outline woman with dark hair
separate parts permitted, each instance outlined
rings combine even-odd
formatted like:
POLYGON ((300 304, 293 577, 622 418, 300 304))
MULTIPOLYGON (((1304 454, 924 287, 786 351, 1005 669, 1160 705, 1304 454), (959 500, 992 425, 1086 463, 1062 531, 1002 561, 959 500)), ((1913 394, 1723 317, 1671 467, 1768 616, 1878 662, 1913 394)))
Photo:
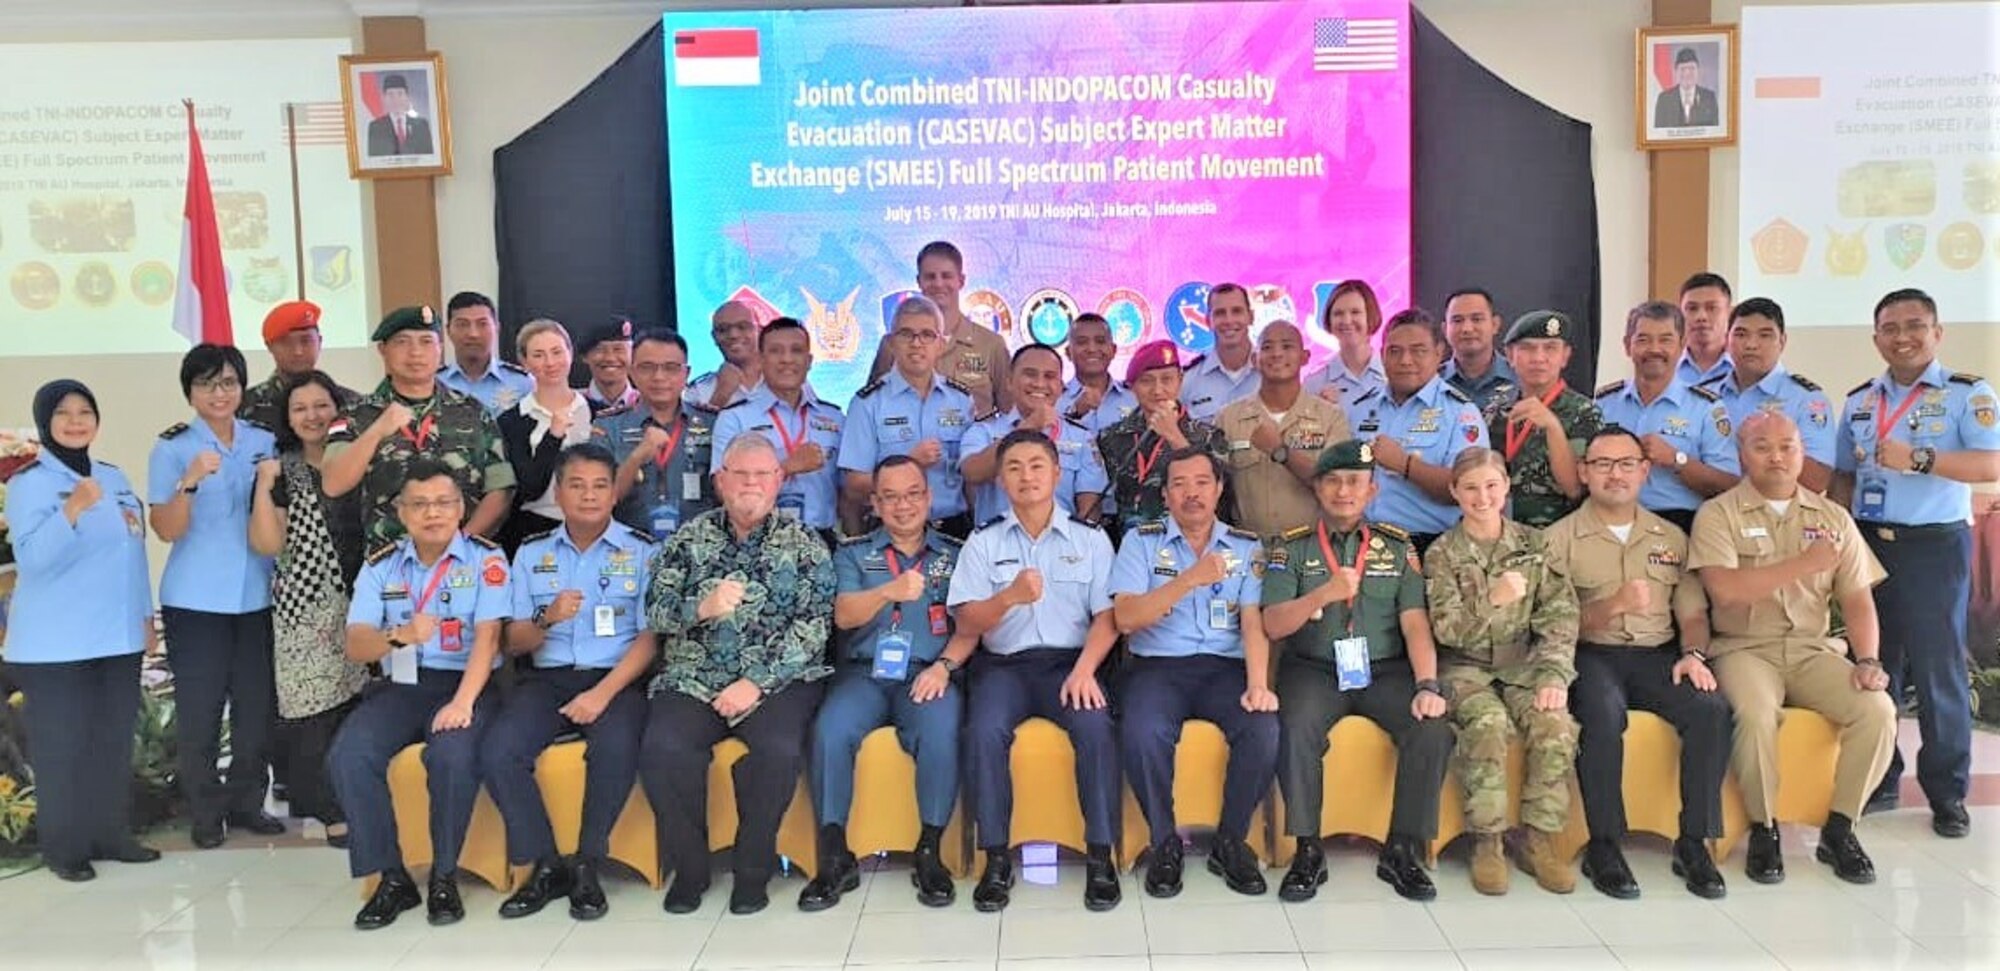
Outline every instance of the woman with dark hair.
POLYGON ((196 418, 166 428, 152 449, 148 471, 149 518, 155 532, 173 547, 161 578, 160 597, 168 651, 174 673, 179 773, 190 812, 193 844, 204 849, 221 845, 225 824, 261 835, 283 834, 285 823, 265 813, 265 747, 274 711, 271 610, 271 558, 251 549, 247 532, 257 465, 277 453, 271 432, 236 416, 246 385, 247 368, 242 353, 234 347, 201 343, 189 350, 180 367, 180 383, 196 418), (225 777, 217 772, 224 705, 230 714, 230 766, 225 777))
POLYGON ((352 708, 367 677, 366 668, 345 658, 344 631, 347 606, 363 552, 359 501, 354 492, 336 499, 325 496, 320 477, 329 427, 339 414, 339 388, 328 375, 315 370, 287 380, 276 403, 284 424, 275 431, 279 457, 259 463, 249 525, 249 544, 260 555, 277 557, 272 594, 275 624, 274 670, 279 721, 272 750, 294 769, 289 790, 291 815, 322 820, 331 846, 345 846, 347 826, 324 769, 326 752, 339 725, 352 708))
POLYGON ((145 545, 144 506, 121 470, 88 455, 99 429, 96 399, 82 383, 61 379, 40 388, 31 407, 42 445, 41 455, 10 480, 4 510, 15 552, 18 577, 5 643, 9 675, 25 689, 24 715, 39 806, 38 827, 41 856, 52 873, 67 882, 94 879, 93 860, 142 863, 159 859, 158 852, 136 842, 130 834, 131 762, 139 703, 141 654, 154 648, 153 612, 145 545))

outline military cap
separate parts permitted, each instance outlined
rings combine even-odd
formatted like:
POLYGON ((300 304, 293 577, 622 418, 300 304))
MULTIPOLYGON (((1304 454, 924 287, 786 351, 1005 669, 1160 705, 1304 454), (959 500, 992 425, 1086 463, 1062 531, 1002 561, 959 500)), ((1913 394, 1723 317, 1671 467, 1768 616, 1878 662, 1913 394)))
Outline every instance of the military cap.
POLYGON ((632 341, 637 328, 629 317, 622 315, 614 315, 601 324, 585 329, 577 338, 575 350, 576 356, 581 357, 591 352, 597 346, 608 341, 632 341))
POLYGON ((1147 371, 1164 368, 1180 368, 1179 355, 1174 344, 1168 340, 1157 340, 1143 345, 1137 349, 1127 363, 1125 374, 1125 380, 1127 384, 1134 382, 1139 376, 1147 371))
POLYGON ((1518 341, 1530 339, 1560 339, 1569 343, 1573 336, 1573 327, 1568 317, 1561 312, 1550 310, 1537 310, 1521 314, 1508 329, 1502 341, 1502 347, 1511 346, 1518 341))
POLYGON ((1375 464, 1374 448, 1371 442, 1357 439, 1349 439, 1329 446, 1322 451, 1315 465, 1315 477, 1323 476, 1335 471, 1372 470, 1375 464))
POLYGON ((379 343, 389 340, 397 334, 406 331, 424 330, 435 334, 441 331, 436 315, 428 305, 398 308, 386 315, 371 334, 371 341, 379 343))
POLYGON ((300 300, 280 303, 270 310, 263 321, 262 330, 263 341, 268 344, 296 331, 318 328, 322 309, 311 302, 300 300))

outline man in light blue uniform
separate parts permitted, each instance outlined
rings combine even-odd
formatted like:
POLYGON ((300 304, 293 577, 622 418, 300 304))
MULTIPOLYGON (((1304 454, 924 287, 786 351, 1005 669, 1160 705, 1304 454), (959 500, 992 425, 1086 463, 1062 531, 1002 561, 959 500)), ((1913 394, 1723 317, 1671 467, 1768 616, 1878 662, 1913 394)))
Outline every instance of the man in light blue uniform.
POLYGON ((1737 304, 1731 312, 1728 341, 1731 368, 1701 386, 1719 395, 1733 428, 1739 428, 1755 410, 1776 410, 1788 415, 1799 428, 1806 455, 1798 481, 1809 490, 1825 493, 1831 484, 1835 462, 1836 420, 1829 398, 1814 381, 1786 370, 1781 358, 1787 342, 1783 310, 1775 301, 1757 296, 1737 304))
POLYGON ((1064 388, 1057 406, 1062 416, 1082 424, 1092 438, 1138 408, 1137 398, 1131 390, 1112 376, 1110 368, 1118 350, 1107 321, 1099 314, 1087 312, 1079 315, 1071 327, 1066 347, 1074 375, 1064 388))
POLYGON ((1685 325, 1685 350, 1678 355, 1675 376, 1689 386, 1710 384, 1727 376, 1734 366, 1727 344, 1729 326, 1734 319, 1732 308, 1733 293, 1726 279, 1716 273, 1700 272, 1691 276, 1682 284, 1678 307, 1685 325))
POLYGON ((731 299, 718 306, 711 316, 711 338, 725 361, 718 370, 706 373, 688 384, 687 394, 690 399, 718 410, 750 398, 761 381, 761 342, 755 314, 747 304, 731 299))
POLYGON ((1110 580, 1115 620, 1133 657, 1121 681, 1120 746, 1124 765, 1152 837, 1145 891, 1158 899, 1176 896, 1181 891, 1183 848, 1173 798, 1176 748, 1186 720, 1198 718, 1216 724, 1226 737, 1229 752, 1220 813, 1207 867, 1237 893, 1259 896, 1267 890, 1255 852, 1245 843, 1253 811, 1269 792, 1276 774, 1279 741, 1278 700, 1270 688, 1269 649, 1260 614, 1264 550, 1258 535, 1221 524, 1216 514, 1226 473, 1222 462, 1209 452, 1188 448, 1166 456, 1168 517, 1141 525, 1129 534, 1115 559, 1110 580))
POLYGON ((975 910, 994 913, 1006 907, 1014 880, 1010 832, 1013 798, 1010 754, 1017 727, 1031 716, 1047 717, 1065 730, 1075 751, 1076 780, 1084 822, 1087 857, 1084 902, 1093 912, 1115 908, 1121 897, 1118 872, 1111 856, 1120 796, 1116 731, 1097 671, 1117 640, 1108 588, 1113 549, 1103 530, 1062 514, 1053 497, 1059 468, 1056 446, 1037 430, 1016 430, 1003 439, 999 452, 1001 480, 1010 500, 1009 513, 973 534, 961 553, 947 596, 961 637, 979 639, 984 648, 972 661, 966 730, 966 778, 972 781, 976 839, 988 857, 973 894, 975 910))
POLYGON ((852 507, 860 508, 872 491, 870 476, 876 462, 885 455, 905 453, 923 465, 932 490, 934 525, 956 538, 969 534, 971 523, 959 466, 961 440, 974 419, 970 389, 935 372, 943 315, 928 298, 912 296, 897 306, 888 338, 893 352, 891 370, 862 388, 852 400, 838 451, 837 467, 845 473, 844 491, 852 507))
POLYGON ((534 379, 523 368, 499 358, 498 345, 500 326, 492 300, 482 294, 465 290, 453 296, 447 306, 446 335, 453 347, 453 362, 440 370, 437 376, 438 383, 480 401, 489 415, 496 416, 512 407, 534 391, 534 379))
POLYGON ((757 337, 757 358, 763 379, 746 398, 722 409, 716 420, 711 472, 720 472, 727 445, 745 431, 756 431, 778 445, 785 477, 777 498, 777 514, 798 519, 831 540, 840 522, 840 475, 837 465, 845 419, 839 407, 817 398, 806 379, 813 362, 809 332, 797 319, 782 317, 774 319, 757 337))
POLYGON ((389 926, 404 911, 426 902, 431 925, 451 924, 464 916, 454 874, 480 784, 477 754, 494 706, 486 687, 500 660, 501 625, 511 610, 508 567, 501 549, 488 539, 459 532, 465 500, 448 466, 426 457, 411 461, 396 509, 408 536, 372 553, 357 578, 348 616, 346 654, 353 661, 380 665, 389 678, 370 687, 342 726, 327 756, 327 771, 350 824, 349 871, 356 878, 379 874, 380 881, 354 922, 363 931, 389 926), (404 747, 425 742, 422 758, 427 776, 433 858, 427 897, 421 897, 402 860, 387 776, 389 763, 404 747))
POLYGON ((798 899, 801 911, 828 909, 859 886, 858 864, 844 834, 854 794, 856 759, 863 741, 876 729, 893 724, 901 747, 913 757, 920 830, 914 836, 912 882, 923 905, 943 908, 955 900, 955 884, 940 859, 941 837, 959 797, 959 732, 964 697, 954 677, 970 650, 948 657, 945 652, 953 627, 944 602, 962 544, 928 526, 930 491, 922 469, 908 456, 887 456, 874 469, 874 508, 883 525, 867 535, 845 539, 832 556, 837 585, 833 616, 840 633, 831 650, 836 671, 815 723, 809 784, 820 829, 818 852, 821 865, 798 899))
POLYGON ((1652 470, 1640 493, 1640 506, 1690 531, 1696 510, 1706 499, 1733 488, 1741 473, 1730 416, 1714 392, 1682 382, 1673 369, 1686 341, 1681 310, 1663 301, 1648 301, 1629 311, 1623 344, 1634 368, 1634 378, 1605 384, 1594 393, 1605 426, 1620 426, 1639 435, 1652 470))
POLYGON ((1520 378, 1498 347, 1502 321, 1491 293, 1477 287, 1461 289, 1448 296, 1445 308, 1444 331, 1452 355, 1444 364, 1443 375, 1447 381, 1465 393, 1479 406, 1489 428, 1521 398, 1520 378))
POLYGON ((997 443, 1018 427, 1041 431, 1055 443, 1060 455, 1061 474, 1056 498, 1063 511, 1088 521, 1097 521, 1101 499, 1110 484, 1090 431, 1079 421, 1059 417, 1058 399, 1062 388, 1062 360, 1058 351, 1050 345, 1036 343, 1023 346, 1012 355, 1009 378, 1014 408, 985 417, 972 426, 961 441, 960 474, 973 490, 973 519, 982 523, 1005 513, 1008 504, 998 481, 997 443))
POLYGON ((485 735, 479 772, 507 827, 509 864, 534 866, 528 881, 499 908, 503 919, 539 913, 555 897, 568 896, 573 919, 594 921, 609 911, 596 871, 609 854, 609 836, 636 783, 639 745, 646 717, 645 693, 637 684, 656 657, 655 635, 645 627, 642 607, 655 540, 613 519, 615 461, 603 446, 588 442, 567 447, 556 470, 556 501, 564 516, 561 528, 524 540, 510 570, 511 621, 505 631, 508 654, 532 654, 534 671, 516 684, 485 735), (587 741, 582 820, 576 857, 561 860, 535 775, 536 759, 559 734, 579 731, 587 741))
MULTIPOLYGON (((1993 386, 1980 376, 1945 369, 1935 356, 1943 335, 1934 300, 1920 289, 1889 292, 1875 307, 1875 346, 1889 367, 1885 373, 1849 391, 1843 406, 1838 443, 1835 497, 1847 501, 1867 543, 1889 574, 1873 591, 1882 629, 1881 660, 1892 681, 1891 698, 1901 698, 1906 684, 1916 687, 1921 745, 1917 755, 1917 778, 1932 808, 1934 832, 1949 839, 1967 836, 1970 822, 1964 803, 1969 787, 1971 736, 1965 621, 1972 549, 1970 484, 2000 479, 2000 406, 1993 386)), ((1899 745, 1868 807, 1872 811, 1894 808, 1904 765, 1899 745)))
POLYGON ((1212 425, 1224 406, 1258 391, 1260 376, 1255 361, 1255 348, 1249 333, 1254 316, 1247 290, 1238 283, 1221 283, 1212 288, 1209 297, 1209 321, 1216 344, 1211 352, 1197 357, 1187 366, 1180 393, 1180 399, 1191 418, 1212 425))
POLYGON ((637 337, 632 352, 631 374, 641 399, 630 408, 614 408, 593 418, 592 441, 607 446, 617 463, 618 519, 626 525, 664 540, 684 522, 717 505, 717 498, 710 472, 710 454, 722 451, 712 441, 718 414, 684 393, 687 375, 687 348, 681 336, 670 331, 642 331, 637 337))
POLYGON ((1363 393, 1350 411, 1355 437, 1372 445, 1380 485, 1378 493, 1365 509, 1367 519, 1393 524, 1409 532, 1419 553, 1459 519, 1459 509, 1450 497, 1450 467, 1460 451, 1489 445, 1487 426, 1475 402, 1438 373, 1438 362, 1446 345, 1441 328, 1421 309, 1401 311, 1387 323, 1382 354, 1388 383, 1382 393, 1363 393))

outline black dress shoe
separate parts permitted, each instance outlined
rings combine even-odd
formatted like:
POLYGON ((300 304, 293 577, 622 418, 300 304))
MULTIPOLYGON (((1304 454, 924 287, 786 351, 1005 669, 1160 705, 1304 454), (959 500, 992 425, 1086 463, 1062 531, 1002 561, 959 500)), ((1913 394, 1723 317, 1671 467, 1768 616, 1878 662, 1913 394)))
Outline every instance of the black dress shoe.
POLYGON ((349 847, 351 832, 345 829, 337 833, 330 832, 326 835, 325 842, 328 847, 343 850, 349 847))
POLYGON ((93 859, 130 864, 142 864, 155 862, 161 859, 161 853, 156 849, 141 844, 134 840, 129 840, 113 847, 108 851, 95 856, 93 859))
POLYGON ((287 831, 287 826, 283 821, 265 812, 259 810, 252 812, 241 812, 229 814, 226 821, 229 828, 245 830, 254 834, 266 836, 284 835, 287 831))
POLYGON ((1963 838, 1969 835, 1970 825, 1969 815, 1962 801, 1953 801, 1933 804, 1933 815, 1932 826, 1934 833, 1940 837, 1954 839, 1963 838))
POLYGON ((765 909, 769 905, 768 889, 768 877, 762 875, 737 872, 732 887, 728 908, 731 914, 742 916, 755 914, 765 909))
POLYGON ((1092 852, 1086 860, 1086 873, 1084 893, 1084 903, 1087 909, 1093 912, 1101 912, 1113 909, 1122 901, 1122 889, 1117 868, 1107 853, 1092 852))
POLYGON ((942 864, 936 841, 920 841, 915 853, 911 881, 917 892, 917 899, 923 906, 936 908, 947 907, 955 902, 955 883, 948 869, 942 864))
POLYGON ((224 827, 220 819, 212 822, 197 822, 192 824, 190 836, 192 844, 199 849, 212 849, 222 846, 225 836, 224 827))
POLYGON ((433 874, 428 881, 428 892, 426 897, 427 919, 432 926, 444 926, 456 923, 464 917, 464 909, 455 877, 433 874))
POLYGON ((604 917, 608 912, 608 901, 601 887, 594 861, 579 854, 570 864, 571 882, 569 893, 569 913, 574 920, 591 921, 604 917))
POLYGON ((52 863, 46 863, 47 868, 51 874, 61 880, 74 883, 87 882, 95 879, 97 874, 93 866, 88 861, 72 865, 64 865, 52 863))
POLYGON ((1726 896, 1726 884, 1703 840, 1686 837, 1676 838, 1673 848, 1672 873, 1683 878, 1688 892, 1705 899, 1716 900, 1726 896))
POLYGON ((1872 884, 1877 876, 1872 862, 1853 833, 1851 822, 1837 812, 1829 817, 1828 825, 1822 830, 1820 842, 1815 852, 1815 859, 1832 866, 1836 876, 1846 882, 1857 884, 1872 884))
POLYGON ((355 928, 362 930, 376 930, 393 924, 401 913, 419 906, 423 900, 409 874, 399 867, 382 873, 375 889, 354 920, 355 928))
POLYGON ((1893 811, 1899 807, 1899 783, 1888 783, 1879 787, 1871 794, 1862 811, 1863 816, 1893 811))
POLYGON ((1610 840, 1593 840, 1588 843, 1581 872, 1601 894, 1621 900, 1632 900, 1640 897, 1641 891, 1619 845, 1610 840))
POLYGON ((844 894, 858 890, 860 884, 857 859, 850 853, 840 853, 821 860, 819 871, 802 890, 798 899, 798 908, 805 912, 817 912, 826 910, 838 904, 844 894))
POLYGON ((671 914, 692 914, 699 909, 708 884, 707 877, 695 878, 683 873, 677 873, 674 881, 664 898, 662 906, 664 911, 671 914))
POLYGON ((1323 852, 1316 839, 1302 842, 1286 874, 1282 880, 1279 892, 1280 899, 1289 902, 1301 902, 1310 900, 1316 895, 1318 888, 1326 883, 1328 878, 1323 852))
POLYGON ((1424 866, 1417 847, 1414 843, 1392 835, 1378 859, 1376 871, 1378 878, 1391 885, 1392 889, 1402 898, 1415 901, 1428 901, 1436 899, 1437 891, 1424 866))
POLYGON ((499 916, 505 919, 516 919, 539 913, 554 899, 566 896, 572 888, 571 876, 567 867, 560 860, 546 860, 537 861, 526 883, 503 902, 499 909, 499 916))
POLYGON ((1230 890, 1243 895, 1257 896, 1265 894, 1268 888, 1258 860, 1243 840, 1219 835, 1213 838, 1206 866, 1211 873, 1221 876, 1230 890))
POLYGON ((973 891, 973 903, 976 911, 987 913, 994 913, 1005 909, 1010 901, 1010 892, 1015 882, 1015 875, 1009 851, 988 851, 986 866, 973 891))
POLYGON ((1160 899, 1176 897, 1183 890, 1184 856, 1184 847, 1178 835, 1174 835, 1152 847, 1149 853, 1147 868, 1144 879, 1144 889, 1149 896, 1160 899))
POLYGON ((1752 823, 1750 829, 1746 865, 1746 876, 1754 882, 1762 884, 1777 884, 1783 882, 1785 873, 1778 828, 1775 824, 1752 823))

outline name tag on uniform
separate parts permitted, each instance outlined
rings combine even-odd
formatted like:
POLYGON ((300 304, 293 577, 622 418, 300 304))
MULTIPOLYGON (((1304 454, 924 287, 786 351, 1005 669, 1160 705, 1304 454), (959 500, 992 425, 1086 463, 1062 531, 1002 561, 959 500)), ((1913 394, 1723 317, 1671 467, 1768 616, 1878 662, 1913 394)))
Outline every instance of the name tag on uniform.
POLYGON ((929 608, 928 613, 931 635, 941 637, 946 636, 950 633, 947 609, 944 604, 932 604, 929 608))
POLYGON ((900 681, 905 679, 909 666, 912 638, 907 632, 893 631, 879 637, 876 644, 872 672, 872 677, 883 680, 900 681))
POLYGON ((1236 629, 1238 616, 1231 608, 1231 604, 1226 598, 1214 597, 1208 600, 1208 622, 1211 629, 1225 631, 1236 629))
POLYGON ((1334 642, 1335 661, 1339 690, 1346 691, 1364 689, 1372 683, 1372 673, 1370 663, 1367 637, 1349 637, 1338 639, 1334 642))
POLYGON ((1768 534, 1767 530, 1759 525, 1742 529, 1742 536, 1746 538, 1766 538, 1768 534))
POLYGON ((702 492, 702 476, 699 472, 688 471, 683 473, 682 498, 697 498, 702 492))
POLYGON ((440 648, 445 653, 457 653, 464 650, 462 635, 464 626, 459 618, 448 618, 440 621, 439 628, 440 648))
POLYGON ((388 659, 388 671, 391 681, 396 684, 413 685, 418 682, 418 646, 412 645, 404 647, 392 649, 388 659))
POLYGON ((1866 521, 1884 522, 1886 506, 1886 481, 1881 475, 1871 472, 1863 472, 1859 477, 1856 494, 1855 518, 1866 521))
POLYGON ((615 620, 616 612, 613 606, 608 604, 599 604, 593 610, 593 635, 599 637, 608 637, 615 635, 615 620))

